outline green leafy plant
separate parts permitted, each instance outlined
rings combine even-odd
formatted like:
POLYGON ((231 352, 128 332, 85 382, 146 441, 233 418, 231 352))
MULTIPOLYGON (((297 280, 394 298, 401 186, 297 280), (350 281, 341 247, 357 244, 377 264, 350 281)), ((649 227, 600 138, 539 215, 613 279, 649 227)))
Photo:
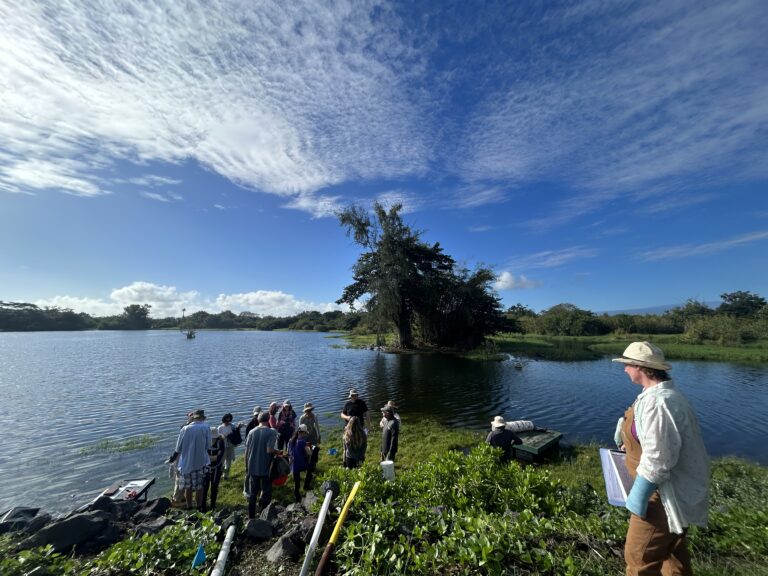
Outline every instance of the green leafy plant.
POLYGON ((195 514, 162 530, 156 535, 147 534, 132 537, 114 545, 100 554, 89 565, 91 575, 98 576, 114 576, 126 574, 149 576, 157 576, 193 573, 191 566, 199 545, 203 544, 206 555, 209 559, 215 556, 216 550, 215 536, 219 528, 210 516, 195 514))

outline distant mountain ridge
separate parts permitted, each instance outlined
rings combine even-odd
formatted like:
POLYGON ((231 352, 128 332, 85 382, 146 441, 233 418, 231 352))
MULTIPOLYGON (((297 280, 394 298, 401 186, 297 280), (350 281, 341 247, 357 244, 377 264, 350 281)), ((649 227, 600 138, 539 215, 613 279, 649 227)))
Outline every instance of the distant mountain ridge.
MULTIPOLYGON (((683 307, 686 303, 684 302, 678 304, 662 305, 644 308, 629 309, 597 312, 597 314, 605 314, 611 316, 620 314, 641 315, 653 315, 662 314, 665 312, 674 308, 683 307)), ((717 308, 722 303, 719 301, 708 301, 702 303, 713 309, 717 308)))

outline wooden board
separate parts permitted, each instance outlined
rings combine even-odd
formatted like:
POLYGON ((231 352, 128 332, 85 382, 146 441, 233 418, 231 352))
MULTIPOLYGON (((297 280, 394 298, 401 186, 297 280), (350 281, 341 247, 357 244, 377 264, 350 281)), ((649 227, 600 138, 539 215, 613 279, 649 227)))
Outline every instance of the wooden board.
POLYGON ((523 444, 513 446, 513 457, 527 461, 533 461, 541 457, 549 451, 559 447, 559 442, 563 435, 559 432, 552 430, 533 430, 516 433, 523 440, 523 444))

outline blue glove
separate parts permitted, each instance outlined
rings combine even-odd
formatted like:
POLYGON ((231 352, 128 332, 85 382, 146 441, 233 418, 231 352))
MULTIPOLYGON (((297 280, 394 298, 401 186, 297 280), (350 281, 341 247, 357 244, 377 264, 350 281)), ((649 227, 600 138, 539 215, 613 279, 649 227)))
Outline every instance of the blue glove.
POLYGON ((656 485, 638 474, 634 482, 631 490, 627 497, 625 506, 631 512, 642 518, 645 518, 649 498, 657 487, 656 485))

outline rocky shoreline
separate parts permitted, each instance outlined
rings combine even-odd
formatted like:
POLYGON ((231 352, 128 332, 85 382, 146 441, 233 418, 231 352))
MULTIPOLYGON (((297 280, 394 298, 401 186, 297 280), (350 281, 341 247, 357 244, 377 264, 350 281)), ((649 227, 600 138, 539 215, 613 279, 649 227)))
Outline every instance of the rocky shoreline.
MULTIPOLYGON (((116 543, 134 536, 139 537, 145 534, 157 534, 166 527, 193 516, 186 511, 173 508, 170 499, 163 497, 142 502, 131 500, 114 501, 103 495, 85 508, 56 519, 48 513, 35 508, 16 507, 7 512, 0 523, 0 535, 7 534, 13 538, 16 552, 49 545, 55 553, 86 557, 94 556, 116 543)), ((237 527, 235 545, 257 546, 264 551, 263 558, 275 565, 299 560, 311 539, 318 518, 310 513, 318 498, 309 490, 302 501, 284 506, 273 501, 254 519, 242 519, 237 512, 225 507, 212 513, 218 528, 217 541, 223 541, 228 528, 233 524, 237 527)), ((324 540, 330 535, 330 529, 325 525, 324 540)))

